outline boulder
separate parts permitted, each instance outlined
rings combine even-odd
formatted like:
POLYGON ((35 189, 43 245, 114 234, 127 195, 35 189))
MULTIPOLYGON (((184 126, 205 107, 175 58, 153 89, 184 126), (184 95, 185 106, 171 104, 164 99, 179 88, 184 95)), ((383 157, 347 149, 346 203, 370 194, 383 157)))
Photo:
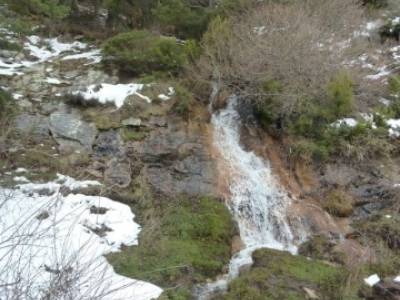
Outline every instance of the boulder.
POLYGON ((39 115, 33 115, 25 113, 18 115, 15 119, 15 126, 16 130, 31 137, 36 140, 38 140, 49 137, 49 122, 47 117, 39 115))
POLYGON ((95 126, 82 120, 79 114, 71 112, 72 113, 62 112, 55 112, 50 115, 50 128, 51 132, 59 145, 61 150, 79 149, 83 149, 87 151, 91 151, 93 144, 97 134, 97 130, 95 126))
POLYGON ((129 117, 131 118, 126 119, 122 121, 122 125, 126 126, 139 127, 142 125, 142 120, 139 118, 129 117))

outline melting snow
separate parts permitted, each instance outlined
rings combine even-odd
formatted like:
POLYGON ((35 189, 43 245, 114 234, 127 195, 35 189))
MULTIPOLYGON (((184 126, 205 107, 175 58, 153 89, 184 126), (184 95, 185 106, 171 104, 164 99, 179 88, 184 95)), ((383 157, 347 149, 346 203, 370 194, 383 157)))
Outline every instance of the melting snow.
POLYGON ((24 49, 29 52, 30 56, 36 58, 36 61, 28 60, 17 61, 8 59, 6 60, 0 58, 0 75, 10 76, 23 74, 23 69, 28 68, 36 64, 48 61, 65 54, 72 52, 78 54, 72 55, 67 55, 65 59, 71 59, 86 58, 96 63, 101 60, 100 54, 100 50, 96 49, 83 53, 78 53, 89 47, 87 44, 76 41, 72 43, 64 43, 59 41, 58 38, 42 39, 39 37, 34 35, 28 37, 26 42, 24 44, 24 49))
POLYGON ((17 173, 24 173, 28 172, 28 170, 24 168, 18 168, 14 171, 17 173))
POLYGON ((24 96, 22 94, 14 93, 12 95, 15 100, 18 100, 24 96))
POLYGON ((57 180, 43 184, 28 183, 19 185, 14 189, 0 188, 0 246, 0 282, 0 298, 15 297, 16 290, 20 294, 42 299, 52 284, 64 280, 63 284, 70 284, 68 298, 81 299, 123 299, 148 300, 158 297, 162 291, 159 287, 145 282, 135 280, 116 274, 105 258, 104 254, 119 251, 121 245, 137 245, 140 226, 133 221, 134 216, 129 207, 104 197, 75 194, 61 195, 60 190, 75 190, 82 187, 101 184, 95 181, 79 181, 67 176, 59 175, 57 180))
POLYGON ((46 80, 46 82, 50 84, 57 85, 62 83, 59 79, 55 78, 51 78, 47 77, 46 80))
POLYGON ((375 275, 372 275, 364 279, 364 282, 368 285, 372 287, 373 286, 379 282, 380 282, 380 279, 378 275, 377 274, 373 274, 375 275))
POLYGON ((62 58, 62 60, 70 60, 85 59, 93 61, 90 63, 97 63, 101 62, 102 58, 101 55, 101 51, 98 49, 96 49, 91 51, 77 54, 72 55, 68 55, 62 58))
POLYGON ((338 128, 342 126, 354 127, 357 126, 358 122, 358 121, 353 118, 344 118, 339 120, 338 120, 331 125, 337 128, 338 128))
POLYGON ((390 127, 389 130, 389 135, 393 137, 399 137, 400 135, 400 119, 390 119, 386 121, 387 125, 390 127))
POLYGON ((135 95, 141 98, 151 104, 151 99, 139 93, 143 89, 144 85, 131 83, 132 84, 116 84, 116 85, 104 83, 99 85, 92 85, 87 88, 86 91, 78 91, 71 94, 78 95, 82 96, 85 100, 98 100, 100 103, 105 104, 110 102, 116 104, 114 105, 118 108, 122 107, 127 97, 131 95, 135 95))

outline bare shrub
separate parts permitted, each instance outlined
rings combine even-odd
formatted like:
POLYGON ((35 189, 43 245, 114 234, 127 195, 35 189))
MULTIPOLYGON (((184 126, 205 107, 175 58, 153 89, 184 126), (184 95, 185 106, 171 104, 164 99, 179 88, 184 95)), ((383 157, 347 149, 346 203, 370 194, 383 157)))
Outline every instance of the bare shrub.
POLYGON ((359 30, 362 18, 362 11, 358 1, 334 0, 330 1, 309 0, 286 3, 277 3, 269 1, 258 4, 243 14, 226 19, 216 18, 211 24, 203 40, 204 53, 196 65, 190 70, 195 79, 196 83, 203 86, 212 79, 217 80, 221 88, 229 89, 245 98, 259 99, 268 95, 268 91, 262 90, 263 83, 273 80, 279 82, 282 88, 279 92, 282 111, 290 112, 299 99, 309 97, 320 97, 330 79, 343 67, 342 63, 351 49, 350 45, 356 31, 359 30))

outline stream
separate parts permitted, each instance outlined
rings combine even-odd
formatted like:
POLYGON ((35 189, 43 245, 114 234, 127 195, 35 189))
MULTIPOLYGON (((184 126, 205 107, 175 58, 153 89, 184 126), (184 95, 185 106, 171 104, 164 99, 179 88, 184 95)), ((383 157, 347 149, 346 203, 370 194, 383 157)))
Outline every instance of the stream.
POLYGON ((293 241, 294 237, 286 218, 286 210, 291 200, 279 184, 271 169, 269 162, 262 159, 253 152, 245 150, 240 142, 240 133, 241 123, 239 114, 237 110, 238 100, 237 96, 231 96, 228 101, 227 107, 212 114, 212 123, 214 131, 213 142, 219 153, 223 166, 224 178, 228 179, 229 195, 226 203, 238 225, 241 239, 244 245, 243 249, 231 258, 228 273, 223 275, 216 281, 197 288, 196 295, 199 300, 209 299, 214 294, 226 290, 229 281, 238 276, 241 268, 252 263, 251 255, 254 250, 261 248, 269 248, 288 251, 295 253, 297 249, 293 241))

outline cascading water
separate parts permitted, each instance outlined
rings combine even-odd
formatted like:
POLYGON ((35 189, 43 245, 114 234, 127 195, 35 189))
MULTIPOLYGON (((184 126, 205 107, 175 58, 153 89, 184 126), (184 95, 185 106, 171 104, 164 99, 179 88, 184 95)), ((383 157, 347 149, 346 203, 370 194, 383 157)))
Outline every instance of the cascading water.
POLYGON ((214 130, 214 143, 224 164, 224 176, 228 181, 230 197, 226 201, 238 225, 241 238, 244 244, 244 249, 232 257, 229 267, 229 273, 225 275, 219 280, 201 287, 197 291, 197 299, 207 299, 216 292, 225 290, 229 281, 238 275, 240 267, 252 263, 251 255, 254 250, 260 248, 270 248, 295 252, 297 247, 293 244, 293 235, 287 222, 286 209, 290 202, 290 198, 280 186, 272 173, 269 163, 259 157, 255 153, 244 150, 240 143, 240 117, 237 111, 237 97, 233 96, 229 98, 227 107, 213 114, 212 119, 214 130))

